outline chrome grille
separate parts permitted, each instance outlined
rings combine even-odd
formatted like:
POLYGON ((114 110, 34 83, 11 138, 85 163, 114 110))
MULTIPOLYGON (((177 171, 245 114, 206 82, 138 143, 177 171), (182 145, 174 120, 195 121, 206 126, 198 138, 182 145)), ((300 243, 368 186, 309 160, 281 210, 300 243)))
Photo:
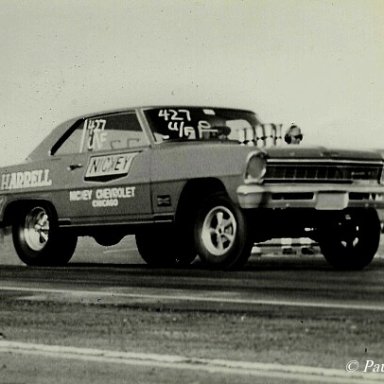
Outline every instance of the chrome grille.
POLYGON ((364 181, 380 181, 383 166, 381 162, 375 163, 357 163, 335 162, 322 163, 310 162, 272 162, 268 161, 267 170, 264 180, 268 182, 290 180, 306 182, 325 182, 329 181, 334 182, 351 182, 359 180, 364 181))

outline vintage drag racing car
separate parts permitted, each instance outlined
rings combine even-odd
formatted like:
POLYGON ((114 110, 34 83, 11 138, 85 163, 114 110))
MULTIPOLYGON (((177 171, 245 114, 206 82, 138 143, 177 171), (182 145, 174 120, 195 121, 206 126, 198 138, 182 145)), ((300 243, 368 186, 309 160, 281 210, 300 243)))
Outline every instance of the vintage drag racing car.
POLYGON ((14 246, 21 260, 28 265, 62 265, 68 263, 75 250, 78 236, 92 236, 100 244, 106 246, 117 244, 126 234, 135 234, 138 249, 143 259, 152 266, 189 265, 198 255, 209 268, 231 269, 240 267, 247 261, 254 243, 277 237, 309 237, 318 242, 323 255, 333 267, 347 269, 361 269, 370 263, 378 248, 381 229, 377 210, 384 207, 383 162, 381 155, 372 151, 333 150, 320 147, 281 145, 281 126, 261 123, 255 113, 246 110, 204 107, 165 106, 161 107, 143 107, 85 116, 65 122, 52 131, 22 164, 0 168, 0 226, 12 228, 14 246))

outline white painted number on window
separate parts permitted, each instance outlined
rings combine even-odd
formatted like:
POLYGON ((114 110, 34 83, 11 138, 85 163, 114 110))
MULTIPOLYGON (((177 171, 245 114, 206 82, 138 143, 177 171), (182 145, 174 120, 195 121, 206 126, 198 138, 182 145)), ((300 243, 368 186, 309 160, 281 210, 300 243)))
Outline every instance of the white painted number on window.
POLYGON ((158 114, 159 117, 163 117, 165 121, 170 121, 168 120, 175 121, 185 121, 183 120, 191 121, 191 118, 190 111, 186 109, 161 109, 158 114))
POLYGON ((99 150, 103 148, 103 143, 107 142, 107 132, 105 132, 106 120, 104 119, 97 119, 95 120, 88 120, 88 125, 87 130, 88 134, 87 143, 87 149, 91 151, 92 150, 99 150))

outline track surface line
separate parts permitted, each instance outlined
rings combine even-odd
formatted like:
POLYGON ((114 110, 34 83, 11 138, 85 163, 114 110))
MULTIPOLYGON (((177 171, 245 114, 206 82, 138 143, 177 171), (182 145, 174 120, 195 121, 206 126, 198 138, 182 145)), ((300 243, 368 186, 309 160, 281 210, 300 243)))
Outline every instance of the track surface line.
POLYGON ((350 303, 328 302, 295 301, 272 299, 274 300, 264 299, 248 299, 221 297, 212 297, 206 296, 206 292, 202 292, 202 296, 196 295, 188 295, 182 294, 178 295, 134 293, 126 293, 109 291, 93 290, 59 289, 24 287, 19 287, 2 285, 0 291, 10 291, 34 293, 73 295, 80 296, 111 297, 133 299, 150 299, 154 300, 196 302, 220 303, 233 304, 260 305, 268 305, 294 307, 324 308, 335 309, 346 309, 384 312, 384 306, 379 304, 356 304, 350 303))
POLYGON ((184 356, 147 353, 121 352, 108 350, 28 343, 0 340, 0 353, 22 354, 63 359, 74 359, 79 361, 104 363, 109 364, 136 365, 169 369, 192 370, 203 370, 209 373, 254 376, 297 380, 307 382, 330 383, 351 383, 355 382, 374 383, 382 382, 383 377, 378 374, 365 374, 361 372, 357 372, 350 374, 342 370, 303 366, 275 364, 271 363, 250 362, 226 360, 190 358, 184 356))

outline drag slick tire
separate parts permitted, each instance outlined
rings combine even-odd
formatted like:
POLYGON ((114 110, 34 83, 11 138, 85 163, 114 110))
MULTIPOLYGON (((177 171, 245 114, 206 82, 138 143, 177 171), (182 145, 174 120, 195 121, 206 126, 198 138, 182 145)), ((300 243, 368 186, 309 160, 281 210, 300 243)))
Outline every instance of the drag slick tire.
POLYGON ((248 234, 247 221, 240 209, 232 203, 230 199, 223 193, 216 193, 208 197, 201 205, 197 213, 194 230, 195 245, 198 253, 201 259, 209 268, 218 269, 234 269, 242 267, 248 259, 251 253, 252 243, 248 234))
POLYGON ((180 231, 176 226, 170 225, 168 226, 154 226, 138 231, 135 236, 138 250, 143 260, 151 267, 184 267, 190 265, 196 257, 197 255, 192 243, 192 236, 187 232, 180 231))
POLYGON ((66 265, 71 258, 75 250, 77 242, 77 237, 71 234, 64 234, 57 226, 56 216, 53 210, 43 204, 36 203, 24 208, 18 215, 12 229, 13 241, 15 249, 21 261, 30 266, 51 266, 66 265))
POLYGON ((320 233, 319 246, 327 262, 337 269, 348 270, 359 270, 364 268, 371 262, 377 251, 379 245, 381 229, 379 219, 377 213, 374 209, 352 209, 339 212, 334 212, 331 220, 326 223, 320 233))

